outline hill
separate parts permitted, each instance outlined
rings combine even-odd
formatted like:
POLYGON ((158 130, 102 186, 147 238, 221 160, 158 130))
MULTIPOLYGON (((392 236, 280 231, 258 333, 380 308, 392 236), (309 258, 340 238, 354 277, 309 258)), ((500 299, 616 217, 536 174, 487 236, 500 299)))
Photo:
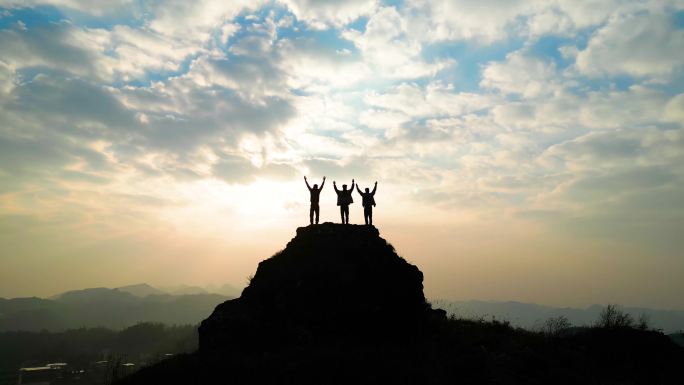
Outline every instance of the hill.
POLYGON ((198 324, 218 304, 230 298, 222 295, 214 294, 175 295, 165 294, 153 294, 142 297, 130 293, 124 289, 93 288, 66 292, 51 299, 31 298, 0 299, 0 331, 42 331, 60 331, 82 327, 104 327, 112 329, 121 329, 142 322, 157 322, 167 324, 198 324))
MULTIPOLYGON (((509 321, 512 325, 532 330, 540 327, 546 319, 563 316, 573 325, 589 325, 595 321, 605 307, 604 305, 594 305, 584 308, 557 307, 511 301, 504 302, 471 300, 467 301, 441 300, 433 300, 432 304, 447 311, 449 315, 454 315, 461 318, 471 318, 476 319, 482 317, 509 321)), ((623 306, 620 310, 631 315, 636 319, 643 315, 649 320, 649 324, 654 328, 663 330, 666 334, 684 330, 684 310, 666 310, 623 306)))
POLYGON ((573 328, 563 319, 552 320, 544 333, 515 329, 508 322, 446 318, 446 311, 433 309, 424 297, 421 271, 399 256, 372 226, 326 224, 300 228, 284 250, 260 263, 253 278, 240 297, 220 304, 199 328, 200 347, 197 352, 174 357, 144 369, 122 380, 119 384, 207 384, 227 382, 241 384, 367 384, 390 383, 413 384, 672 384, 682 380, 678 365, 684 360, 684 350, 661 332, 645 330, 615 309, 606 313, 603 322, 589 328, 573 328))
MULTIPOLYGON (((197 348, 196 325, 169 326, 150 323, 141 323, 117 331, 101 328, 81 328, 59 332, 32 332, 22 331, 0 332, 0 385, 18 384, 19 367, 41 366, 56 362, 67 363, 71 371, 86 371, 88 377, 92 377, 92 363, 103 360, 111 360, 113 365, 118 360, 134 363, 136 367, 157 361, 166 354, 174 354, 193 351, 197 348)), ((98 381, 84 380, 80 384, 102 383, 102 375, 98 381)), ((73 383, 64 380, 61 384, 73 383)))
POLYGON ((139 297, 145 297, 151 295, 156 295, 169 294, 164 291, 145 283, 141 283, 143 284, 138 284, 125 286, 116 288, 120 291, 126 292, 139 297))
POLYGON ((284 341, 314 341, 333 338, 358 338, 369 339, 396 338, 396 334, 417 333, 431 317, 445 316, 443 311, 432 311, 423 294, 423 276, 419 269, 398 256, 392 246, 380 237, 376 227, 357 225, 338 225, 327 223, 322 225, 299 228, 296 236, 283 251, 260 263, 254 276, 239 298, 225 302, 217 307, 209 318, 203 321, 199 330, 201 348, 205 350, 220 349, 238 344, 247 346, 280 344, 284 341))

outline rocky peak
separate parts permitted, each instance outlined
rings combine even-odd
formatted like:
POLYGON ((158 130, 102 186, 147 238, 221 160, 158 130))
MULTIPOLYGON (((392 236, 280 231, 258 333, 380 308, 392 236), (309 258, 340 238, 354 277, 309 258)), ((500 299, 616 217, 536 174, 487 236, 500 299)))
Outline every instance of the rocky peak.
POLYGON ((285 249, 260 263, 254 276, 239 298, 225 302, 217 307, 211 316, 203 322, 200 328, 200 350, 209 350, 238 345, 260 346, 271 344, 307 343, 340 338, 383 339, 409 335, 418 332, 427 317, 435 314, 425 299, 422 286, 423 276, 419 269, 396 254, 394 248, 381 237, 374 226, 325 223, 298 228, 296 236, 287 245, 285 249))

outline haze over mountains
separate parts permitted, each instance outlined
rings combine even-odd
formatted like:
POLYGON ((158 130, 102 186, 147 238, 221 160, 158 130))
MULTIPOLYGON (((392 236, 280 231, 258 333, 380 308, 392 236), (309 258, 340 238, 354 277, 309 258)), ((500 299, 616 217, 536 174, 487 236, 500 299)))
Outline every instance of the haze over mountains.
POLYGON ((19 330, 37 331, 41 330, 58 331, 82 327, 105 327, 113 329, 119 329, 143 322, 159 322, 167 324, 196 324, 208 315, 216 305, 233 296, 198 291, 199 288, 177 288, 172 294, 146 284, 140 284, 118 288, 92 288, 66 292, 48 299, 32 297, 28 298, 0 299, 0 331, 19 330))
MULTIPOLYGON (((59 331, 72 328, 102 326, 115 329, 120 329, 142 322, 161 322, 167 324, 197 324, 209 315, 216 305, 239 295, 240 290, 228 284, 221 286, 204 288, 196 286, 179 285, 172 287, 155 287, 144 283, 113 288, 93 288, 66 292, 47 299, 33 297, 29 298, 0 299, 0 331, 17 330, 42 330, 59 331)), ((431 301, 435 306, 459 317, 474 318, 484 317, 510 321, 513 325, 531 329, 537 327, 546 319, 563 315, 575 326, 588 325, 597 319, 603 305, 593 305, 583 309, 556 307, 510 301, 504 302, 471 300, 461 301, 439 299, 431 301)), ((666 310, 631 307, 622 309, 637 318, 643 313, 647 316, 652 327, 671 333, 684 330, 684 310, 666 310)))
POLYGON ((240 295, 240 290, 229 284, 217 285, 205 287, 186 285, 165 286, 155 287, 145 283, 117 287, 117 289, 121 291, 127 292, 136 296, 143 297, 150 295, 159 295, 164 294, 177 295, 200 294, 220 294, 225 296, 234 297, 240 295))

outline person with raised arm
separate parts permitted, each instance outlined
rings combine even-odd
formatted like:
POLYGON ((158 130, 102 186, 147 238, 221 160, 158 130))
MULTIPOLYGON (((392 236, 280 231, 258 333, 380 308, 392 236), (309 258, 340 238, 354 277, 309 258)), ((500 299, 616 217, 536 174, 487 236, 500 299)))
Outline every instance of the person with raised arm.
POLYGON ((347 190, 347 186, 345 183, 342 187, 344 188, 342 190, 338 190, 336 186, 336 181, 333 181, 334 188, 337 195, 337 205, 340 206, 340 211, 341 219, 343 224, 349 224, 349 205, 353 203, 352 193, 354 189, 355 183, 353 178, 351 188, 352 189, 347 190))
POLYGON ((323 188, 325 183, 326 177, 324 176, 320 187, 320 189, 316 183, 312 188, 309 184, 306 176, 304 176, 305 183, 310 193, 310 213, 309 211, 310 224, 314 224, 314 213, 315 215, 315 224, 319 224, 319 216, 320 210, 319 203, 320 193, 323 188))
POLYGON ((357 183, 356 187, 358 192, 362 197, 362 205, 364 209, 364 219, 366 225, 372 225, 372 212, 373 206, 376 206, 376 201, 375 203, 374 197, 377 187, 377 182, 376 180, 373 190, 369 192, 369 188, 365 188, 365 193, 360 190, 357 183))

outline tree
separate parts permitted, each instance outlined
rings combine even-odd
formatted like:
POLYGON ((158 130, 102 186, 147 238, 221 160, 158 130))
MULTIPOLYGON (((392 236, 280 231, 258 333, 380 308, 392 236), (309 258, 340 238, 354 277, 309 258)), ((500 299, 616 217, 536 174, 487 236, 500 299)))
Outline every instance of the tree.
POLYGON ((609 329, 614 329, 633 328, 635 324, 633 317, 628 313, 626 313, 618 308, 617 305, 611 305, 606 306, 601 312, 595 326, 600 328, 609 329))
POLYGON ((570 322, 566 316, 560 315, 560 316, 548 318, 544 323, 542 327, 542 331, 546 336, 553 337, 557 337, 566 330, 572 326, 570 322))

